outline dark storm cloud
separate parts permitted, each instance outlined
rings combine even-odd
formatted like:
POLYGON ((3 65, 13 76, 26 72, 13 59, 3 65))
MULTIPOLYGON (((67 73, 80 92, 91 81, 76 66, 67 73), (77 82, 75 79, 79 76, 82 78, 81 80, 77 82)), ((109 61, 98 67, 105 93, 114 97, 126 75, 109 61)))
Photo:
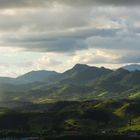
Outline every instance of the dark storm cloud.
POLYGON ((23 8, 30 7, 42 7, 42 6, 47 4, 48 3, 47 0, 0 0, 0 8, 20 8, 25 7, 23 8))
POLYGON ((96 29, 89 28, 85 29, 79 29, 71 31, 56 32, 48 34, 46 33, 42 33, 35 35, 34 34, 17 36, 5 36, 5 38, 3 40, 4 44, 0 44, 2 46, 7 46, 20 47, 30 51, 37 51, 41 52, 45 51, 52 52, 65 52, 69 53, 74 52, 78 50, 86 49, 89 47, 86 43, 85 41, 87 38, 97 36, 106 38, 115 36, 120 30, 121 29, 96 29))
MULTIPOLYGON (((139 37, 140 29, 140 11, 138 6, 140 6, 140 0, 0 0, 0 15, 1 19, 0 24, 0 47, 4 47, 21 48, 24 50, 32 52, 46 52, 65 53, 70 54, 77 51, 81 50, 85 50, 85 53, 89 49, 100 50, 104 49, 108 51, 113 50, 113 53, 116 54, 120 51, 120 58, 113 62, 116 63, 136 63, 140 61, 138 52, 131 55, 131 53, 125 53, 130 51, 139 52, 140 50, 140 35, 139 37), (131 8, 128 6, 134 6, 131 8)), ((98 61, 98 63, 102 63, 105 58, 101 58, 96 56, 95 61, 98 61)), ((106 64, 108 60, 105 62, 106 64)))
POLYGON ((111 50, 118 50, 122 51, 120 50, 132 51, 130 50, 140 51, 140 38, 139 33, 138 35, 136 31, 135 33, 133 29, 132 33, 131 31, 126 31, 122 29, 121 31, 116 34, 116 36, 112 37, 105 38, 103 37, 92 37, 87 39, 87 41, 88 45, 92 47, 93 45, 95 49, 96 48, 111 50))
POLYGON ((63 4, 73 6, 90 6, 99 5, 103 6, 106 5, 123 6, 135 6, 140 5, 140 1, 138 0, 0 0, 0 8, 21 8, 26 7, 24 8, 33 7, 42 7, 51 5, 55 3, 63 4))
POLYGON ((74 0, 76 1, 68 0, 60 0, 62 3, 62 1, 67 4, 80 5, 92 5, 90 4, 97 5, 107 5, 122 6, 129 6, 136 5, 140 5, 140 1, 138 0, 74 0))

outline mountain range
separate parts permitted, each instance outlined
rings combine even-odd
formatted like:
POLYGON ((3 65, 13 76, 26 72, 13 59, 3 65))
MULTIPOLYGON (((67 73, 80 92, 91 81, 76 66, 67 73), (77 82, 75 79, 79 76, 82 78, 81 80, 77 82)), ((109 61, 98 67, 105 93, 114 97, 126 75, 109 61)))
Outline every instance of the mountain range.
POLYGON ((140 98, 140 74, 139 65, 132 65, 126 66, 118 69, 114 71, 114 70, 109 69, 102 67, 101 68, 90 66, 83 64, 76 64, 74 67, 68 70, 63 73, 58 73, 54 71, 44 71, 46 70, 38 71, 32 71, 16 78, 0 77, 0 101, 28 101, 38 103, 52 102, 60 100, 85 100, 100 99, 102 100, 116 98, 118 99, 123 98, 140 98))

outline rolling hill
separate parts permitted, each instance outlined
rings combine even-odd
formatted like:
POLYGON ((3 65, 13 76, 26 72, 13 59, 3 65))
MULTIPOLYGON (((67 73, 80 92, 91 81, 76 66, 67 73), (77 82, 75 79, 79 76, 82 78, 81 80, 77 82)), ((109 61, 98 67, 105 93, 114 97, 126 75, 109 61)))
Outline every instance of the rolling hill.
POLYGON ((140 71, 129 71, 121 68, 114 71, 103 67, 99 68, 81 64, 77 64, 72 68, 63 73, 59 73, 52 71, 32 71, 16 78, 0 78, 0 91, 0 101, 27 101, 39 103, 48 102, 52 102, 60 100, 81 100, 102 99, 102 100, 114 98, 120 99, 123 98, 140 98, 140 71))
POLYGON ((20 134, 22 132, 33 132, 37 134, 44 134, 47 136, 61 136, 61 134, 66 135, 73 135, 86 134, 90 135, 94 134, 98 135, 102 135, 103 133, 107 135, 115 135, 115 137, 120 134, 125 132, 126 134, 132 131, 139 132, 140 130, 140 116, 139 118, 140 112, 140 102, 136 100, 124 100, 108 100, 104 101, 94 100, 80 102, 78 101, 70 101, 68 102, 64 101, 48 104, 31 104, 25 102, 21 104, 22 103, 18 103, 16 107, 15 105, 10 103, 11 107, 4 106, 0 108, 0 133, 1 135, 5 133, 7 134, 11 132, 16 132, 20 134))
POLYGON ((54 77, 54 76, 58 75, 58 73, 54 71, 51 71, 41 70, 39 71, 32 71, 20 76, 16 78, 16 81, 19 81, 21 83, 27 83, 40 82, 44 80, 46 80, 50 78, 50 77, 54 77))

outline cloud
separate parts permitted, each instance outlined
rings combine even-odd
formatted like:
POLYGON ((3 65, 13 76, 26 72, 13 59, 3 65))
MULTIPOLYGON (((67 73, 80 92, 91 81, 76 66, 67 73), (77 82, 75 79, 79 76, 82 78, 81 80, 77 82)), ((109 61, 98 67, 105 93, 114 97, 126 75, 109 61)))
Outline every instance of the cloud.
POLYGON ((90 37, 96 37, 98 36, 106 38, 115 36, 115 34, 121 29, 96 29, 88 28, 86 29, 79 29, 64 31, 49 33, 32 34, 32 32, 29 36, 29 34, 25 34, 12 36, 11 34, 7 36, 6 34, 3 38, 3 42, 1 43, 0 44, 2 46, 9 46, 22 48, 27 51, 31 51, 44 52, 44 51, 49 52, 68 52, 66 53, 74 52, 78 50, 86 49, 89 47, 84 40, 90 37))
POLYGON ((134 1, 130 0, 85 0, 87 1, 83 0, 0 0, 0 8, 30 8, 41 7, 48 6, 52 5, 56 3, 63 4, 71 6, 91 6, 91 5, 95 6, 99 5, 100 6, 110 5, 115 6, 135 6, 140 5, 140 1, 138 0, 132 0, 134 1))
POLYGON ((69 63, 75 64, 79 63, 88 64, 94 65, 97 64, 110 63, 110 64, 115 62, 120 56, 114 53, 115 54, 111 53, 110 53, 106 51, 98 49, 89 49, 89 50, 85 52, 86 51, 81 51, 80 53, 76 53, 68 62, 69 63))
POLYGON ((117 63, 127 64, 132 63, 140 63, 140 59, 139 55, 140 57, 140 52, 138 51, 139 52, 134 51, 136 52, 133 51, 133 52, 125 54, 126 55, 121 54, 123 55, 118 59, 117 60, 116 64, 117 63))
POLYGON ((140 53, 139 51, 137 52, 133 50, 134 51, 127 51, 123 50, 123 51, 116 50, 116 51, 104 49, 90 49, 86 51, 83 51, 85 50, 76 53, 69 59, 67 63, 70 64, 75 64, 79 63, 93 65, 104 66, 102 65, 108 64, 113 66, 114 65, 120 65, 132 63, 139 63, 140 61, 140 53))
POLYGON ((87 63, 93 65, 117 65, 128 63, 136 63, 140 62, 139 55, 140 57, 140 13, 140 0, 134 0, 133 1, 127 0, 60 0, 0 0, 0 15, 1 19, 0 24, 0 60, 1 68, 0 72, 10 74, 10 71, 14 75, 34 69, 54 69, 59 71, 63 71, 71 67, 76 63, 87 63), (6 72, 4 72, 4 69, 11 69, 6 72))
MULTIPOLYGON (((45 0, 39 0, 41 1, 35 0, 9 0, 11 1, 7 0, 0 0, 0 8, 20 8, 25 7, 23 8, 32 7, 41 7, 39 6, 43 7, 42 6, 47 4, 45 3, 49 3, 45 0)), ((50 0, 49 1, 50 3, 50 0)))
POLYGON ((113 50, 118 50, 122 51, 123 50, 127 52, 128 51, 132 50, 139 51, 140 49, 139 45, 140 43, 140 38, 139 34, 131 32, 132 31, 127 30, 123 30, 119 32, 118 32, 116 36, 114 37, 110 37, 106 38, 102 37, 93 37, 89 38, 86 40, 89 46, 94 46, 94 48, 100 48, 110 50, 108 49, 113 50))
POLYGON ((44 32, 61 31, 69 29, 72 29, 86 27, 92 27, 96 28, 97 27, 101 28, 112 27, 117 28, 120 26, 117 21, 113 21, 110 16, 109 17, 111 11, 111 13, 116 12, 109 9, 108 13, 105 8, 101 9, 95 8, 94 9, 90 8, 80 8, 72 7, 60 6, 58 5, 54 7, 50 7, 46 9, 42 8, 43 9, 27 10, 25 9, 21 10, 15 9, 1 10, 0 13, 1 20, 0 25, 0 31, 4 32, 8 32, 13 31, 26 33, 24 32, 44 32))
POLYGON ((134 56, 136 55, 132 56, 124 56, 120 58, 122 59, 119 59, 119 63, 140 63, 140 57, 138 56, 134 56))
POLYGON ((92 5, 99 5, 103 6, 107 5, 120 6, 131 6, 136 5, 134 6, 139 5, 140 5, 140 1, 138 0, 132 0, 134 1, 130 0, 85 0, 87 1, 83 0, 79 0, 75 1, 71 0, 67 0, 63 1, 64 0, 58 0, 59 2, 63 2, 62 1, 66 4, 70 5, 83 6, 89 5, 87 6, 92 5))
POLYGON ((44 55, 33 62, 32 63, 32 67, 35 69, 40 69, 47 68, 48 69, 55 66, 61 65, 63 63, 61 61, 54 59, 54 55, 53 54, 49 55, 50 54, 46 54, 44 55))
POLYGON ((32 59, 31 57, 31 53, 25 53, 21 52, 20 54, 16 54, 19 56, 13 56, 15 55, 10 56, 6 56, 7 59, 3 60, 0 59, 0 76, 5 76, 5 77, 9 76, 12 77, 16 77, 23 74, 33 70, 50 70, 63 71, 62 66, 63 61, 60 59, 64 59, 63 58, 62 56, 57 54, 51 53, 41 53, 41 54, 37 56, 33 56, 37 53, 32 53, 32 59), (57 55, 58 58, 59 56, 59 60, 56 59, 56 55, 57 55), (15 61, 13 59, 19 59, 15 61))

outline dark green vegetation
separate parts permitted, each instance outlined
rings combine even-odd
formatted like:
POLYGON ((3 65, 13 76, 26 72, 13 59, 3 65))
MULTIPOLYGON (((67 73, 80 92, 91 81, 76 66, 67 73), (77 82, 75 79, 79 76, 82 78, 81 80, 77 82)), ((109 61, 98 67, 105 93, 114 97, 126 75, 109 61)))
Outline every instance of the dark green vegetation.
POLYGON ((22 133, 20 132, 29 133, 34 133, 38 135, 43 135, 49 137, 55 136, 57 137, 67 135, 91 135, 89 136, 96 135, 118 135, 127 134, 131 135, 134 130, 136 134, 140 133, 140 100, 115 100, 103 101, 93 100, 91 101, 85 101, 81 102, 75 101, 67 101, 45 104, 19 103, 4 104, 8 106, 5 107, 0 108, 0 132, 3 133, 13 132, 22 133))
POLYGON ((88 139, 105 139, 109 140, 116 139, 130 139, 135 135, 139 135, 140 131, 140 70, 129 71, 121 68, 115 71, 101 67, 102 68, 92 67, 85 65, 77 64, 71 69, 63 73, 58 73, 51 71, 33 71, 16 78, 11 78, 1 77, 0 80, 0 136, 9 135, 16 135, 33 134, 44 137, 58 139, 76 139, 78 136, 80 139, 88 137, 88 139))
POLYGON ((136 70, 131 72, 127 70, 121 68, 115 71, 101 67, 101 68, 86 66, 88 65, 77 64, 71 69, 63 73, 58 73, 51 71, 33 71, 19 77, 15 78, 8 78, 0 77, 0 101, 21 101, 39 103, 45 103, 66 100, 73 101, 77 101, 77 100, 81 101, 95 99, 117 99, 128 98, 132 99, 140 97, 140 71, 136 70))

